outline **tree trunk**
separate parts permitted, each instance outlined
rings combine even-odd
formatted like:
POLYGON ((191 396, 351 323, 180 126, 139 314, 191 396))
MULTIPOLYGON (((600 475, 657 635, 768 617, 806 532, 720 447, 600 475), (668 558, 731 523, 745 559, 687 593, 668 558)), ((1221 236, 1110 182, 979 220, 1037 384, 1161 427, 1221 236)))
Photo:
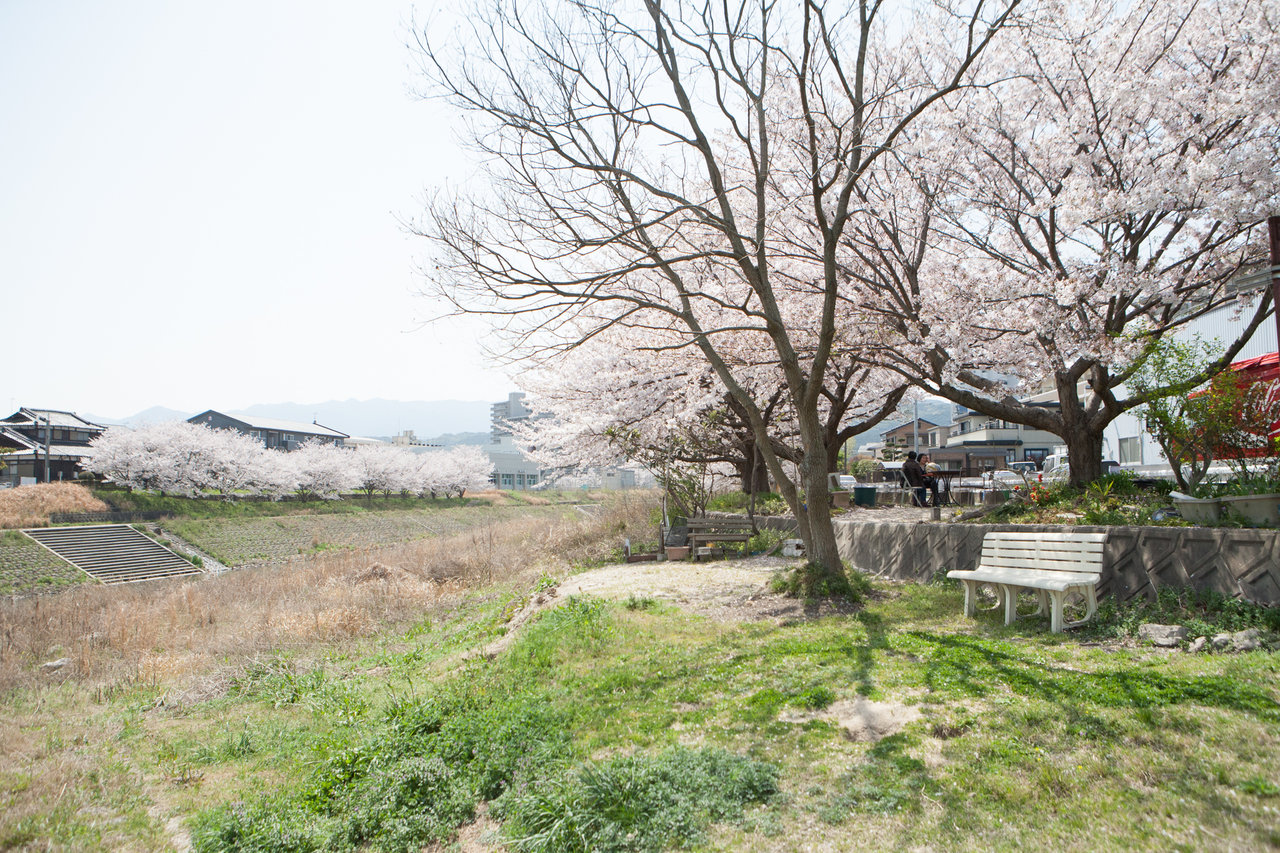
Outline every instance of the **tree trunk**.
POLYGON ((1063 430, 1068 433, 1063 437, 1068 450, 1069 481, 1072 486, 1083 486, 1100 478, 1103 472, 1101 463, 1102 459, 1103 437, 1101 431, 1095 431, 1084 428, 1074 430, 1063 430))
POLYGON ((734 465, 740 484, 741 492, 749 495, 769 492, 769 479, 767 467, 760 458, 754 444, 750 444, 746 449, 745 458, 738 460, 734 465))
POLYGON ((829 504, 829 491, 825 460, 821 469, 814 467, 803 475, 807 507, 808 535, 804 540, 809 562, 822 568, 822 574, 828 577, 844 579, 845 575, 844 567, 838 551, 829 504))
POLYGON ((801 417, 800 430, 804 451, 798 478, 804 490, 804 506, 797 508, 797 518, 809 563, 813 568, 809 576, 815 583, 824 579, 836 581, 842 585, 846 580, 843 563, 838 552, 829 504, 829 462, 824 434, 814 413, 808 417, 801 417))

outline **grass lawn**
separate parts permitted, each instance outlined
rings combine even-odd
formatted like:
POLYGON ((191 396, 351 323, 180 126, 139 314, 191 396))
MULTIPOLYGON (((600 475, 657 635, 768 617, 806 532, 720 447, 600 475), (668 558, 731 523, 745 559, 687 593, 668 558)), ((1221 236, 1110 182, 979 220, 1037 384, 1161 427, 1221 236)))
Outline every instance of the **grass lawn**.
POLYGON ((1271 652, 1192 655, 1105 637, 1052 635, 1032 621, 1007 629, 993 617, 960 618, 961 592, 951 585, 876 584, 867 607, 851 615, 788 622, 716 623, 642 597, 618 604, 570 597, 524 626, 506 649, 492 658, 467 654, 502 634, 517 606, 549 581, 527 579, 475 588, 448 607, 367 636, 262 654, 179 683, 155 668, 146 676, 105 685, 77 679, 12 689, 0 699, 0 848, 157 849, 189 836, 198 850, 416 849, 464 833, 483 848, 662 850, 952 849, 967 850, 1260 850, 1280 847, 1280 657, 1271 652), (840 721, 842 713, 865 707, 895 709, 914 719, 880 740, 855 740, 840 721))

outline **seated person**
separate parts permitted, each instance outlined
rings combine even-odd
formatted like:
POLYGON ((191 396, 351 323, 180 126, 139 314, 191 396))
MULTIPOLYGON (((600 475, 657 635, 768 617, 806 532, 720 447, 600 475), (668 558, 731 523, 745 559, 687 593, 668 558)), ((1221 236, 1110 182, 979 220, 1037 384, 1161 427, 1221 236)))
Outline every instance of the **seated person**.
POLYGON ((913 504, 917 506, 928 506, 926 495, 927 488, 924 469, 918 461, 918 454, 914 451, 909 451, 901 469, 903 478, 913 492, 913 504))
POLYGON ((919 461, 924 470, 924 487, 932 492, 932 506, 940 506, 939 489, 939 479, 938 475, 941 470, 940 466, 932 460, 928 454, 920 454, 919 461))

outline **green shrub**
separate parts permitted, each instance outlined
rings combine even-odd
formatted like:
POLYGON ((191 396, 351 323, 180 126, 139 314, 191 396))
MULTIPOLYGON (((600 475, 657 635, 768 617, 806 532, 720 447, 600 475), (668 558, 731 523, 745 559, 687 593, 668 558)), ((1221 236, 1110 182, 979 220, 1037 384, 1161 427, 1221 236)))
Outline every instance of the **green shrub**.
POLYGON ((694 750, 678 747, 656 755, 636 755, 583 764, 560 775, 520 786, 494 810, 505 822, 504 829, 514 849, 534 853, 566 853, 615 850, 656 851, 699 845, 710 822, 741 820, 746 805, 769 801, 777 792, 777 767, 712 748, 694 750))
POLYGON ((459 825, 473 819, 477 803, 496 798, 508 790, 518 773, 536 779, 567 746, 564 724, 545 695, 485 680, 465 679, 425 700, 394 699, 381 715, 352 728, 360 734, 353 745, 344 740, 316 766, 295 792, 210 809, 193 822, 192 841, 196 850, 345 850, 365 848, 408 852, 451 837, 459 825))
POLYGON ((1154 600, 1142 599, 1121 602, 1109 597, 1100 601, 1096 619, 1082 628, 1092 635, 1115 636, 1135 636, 1139 626, 1145 623, 1176 624, 1188 627, 1191 638, 1254 628, 1280 633, 1280 607, 1268 607, 1240 599, 1232 598, 1212 590, 1197 591, 1192 589, 1167 587, 1159 590, 1154 600))
POLYGON ((779 547, 785 539, 791 535, 783 531, 766 528, 762 528, 747 542, 744 550, 747 554, 760 553, 768 553, 779 547))

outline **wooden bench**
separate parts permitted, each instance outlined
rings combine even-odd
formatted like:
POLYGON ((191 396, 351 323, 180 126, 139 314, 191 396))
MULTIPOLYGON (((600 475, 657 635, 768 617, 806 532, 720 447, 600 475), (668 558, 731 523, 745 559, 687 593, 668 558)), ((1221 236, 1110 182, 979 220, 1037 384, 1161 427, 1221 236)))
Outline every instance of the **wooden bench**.
POLYGON ((835 508, 849 508, 850 504, 850 491, 841 487, 839 479, 840 475, 837 473, 828 474, 829 504, 835 508))
POLYGON ((730 518, 691 518, 687 520, 688 530, 688 543, 691 555, 695 561, 701 556, 712 556, 718 552, 723 553, 723 548, 714 548, 716 544, 747 542, 753 536, 753 524, 750 519, 730 518))
POLYGON ((947 577, 961 580, 965 589, 964 614, 970 618, 975 615, 978 586, 991 585, 996 588, 997 606, 1003 603, 1006 625, 1012 624, 1017 616, 1017 599, 1019 588, 1035 590, 1039 598, 1038 615, 1049 606, 1053 633, 1082 624, 1094 616, 1097 608, 1095 588, 1102 570, 1106 533, 990 532, 984 537, 982 555, 977 568, 967 571, 949 571, 947 577), (1063 610, 1066 596, 1074 592, 1084 594, 1087 612, 1081 620, 1063 624, 1063 610))

